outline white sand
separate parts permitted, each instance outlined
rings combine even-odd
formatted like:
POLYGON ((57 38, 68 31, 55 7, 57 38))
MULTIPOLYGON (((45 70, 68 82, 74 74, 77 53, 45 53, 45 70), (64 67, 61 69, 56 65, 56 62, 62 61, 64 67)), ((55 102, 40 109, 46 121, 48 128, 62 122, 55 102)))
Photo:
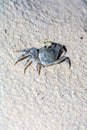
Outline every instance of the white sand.
POLYGON ((87 0, 0 0, 0 130, 87 130, 87 0), (53 67, 43 68, 39 77, 36 71, 34 63, 28 70, 24 76, 23 72, 24 66, 24 62, 20 62, 15 67, 14 64, 20 54, 13 51, 21 48, 38 47, 42 47, 41 42, 46 41, 44 40, 49 40, 60 43, 66 45, 68 51, 66 55, 70 57, 72 64, 71 69, 68 69, 68 64, 64 62, 59 65, 51 66, 53 67))

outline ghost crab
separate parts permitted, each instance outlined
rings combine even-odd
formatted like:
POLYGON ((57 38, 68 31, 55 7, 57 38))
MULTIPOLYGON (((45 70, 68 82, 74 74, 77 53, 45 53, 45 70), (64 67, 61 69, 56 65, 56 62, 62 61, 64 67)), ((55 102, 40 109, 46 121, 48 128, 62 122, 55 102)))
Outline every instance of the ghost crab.
POLYGON ((16 64, 21 61, 27 58, 26 64, 27 64, 24 70, 24 74, 26 70, 33 62, 36 66, 36 70, 37 70, 39 75, 40 75, 41 67, 45 67, 55 65, 53 64, 58 64, 64 61, 68 62, 69 66, 69 68, 71 67, 71 63, 70 58, 65 56, 65 54, 67 51, 66 47, 65 46, 58 43, 55 43, 50 41, 46 41, 45 43, 44 41, 44 47, 42 47, 38 49, 33 47, 32 48, 22 49, 15 52, 21 52, 23 53, 20 57, 16 62, 15 64, 16 64))

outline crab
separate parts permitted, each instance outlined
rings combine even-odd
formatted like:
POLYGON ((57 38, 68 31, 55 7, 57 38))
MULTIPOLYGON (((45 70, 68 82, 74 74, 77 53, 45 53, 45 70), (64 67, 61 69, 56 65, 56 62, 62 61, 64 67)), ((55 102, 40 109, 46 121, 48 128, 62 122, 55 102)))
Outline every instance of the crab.
POLYGON ((21 61, 25 59, 27 59, 26 64, 26 68, 25 66, 24 73, 25 73, 28 67, 33 63, 36 65, 36 69, 39 75, 40 75, 41 68, 44 67, 51 66, 57 64, 58 64, 64 61, 68 62, 69 66, 69 68, 71 67, 71 63, 70 58, 65 56, 65 54, 67 51, 66 47, 65 46, 58 43, 55 43, 51 41, 46 41, 45 43, 44 41, 44 46, 38 49, 34 47, 25 49, 18 50, 15 52, 22 52, 22 54, 16 62, 15 64, 16 64, 21 61))

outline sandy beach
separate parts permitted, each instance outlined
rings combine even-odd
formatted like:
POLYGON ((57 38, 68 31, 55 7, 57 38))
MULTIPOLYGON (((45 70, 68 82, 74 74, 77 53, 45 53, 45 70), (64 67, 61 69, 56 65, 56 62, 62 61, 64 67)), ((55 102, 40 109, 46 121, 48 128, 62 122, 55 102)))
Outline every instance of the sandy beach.
POLYGON ((0 0, 0 130, 87 130, 87 0, 0 0), (14 64, 20 55, 20 53, 14 51, 21 49, 34 47, 39 48, 43 46, 42 43, 45 41, 51 41, 65 45, 67 49, 66 55, 71 59, 71 69, 66 62, 48 67, 42 68, 40 77, 36 71, 35 64, 32 64, 27 70, 25 74, 24 73, 25 62, 26 60, 15 65, 14 64))

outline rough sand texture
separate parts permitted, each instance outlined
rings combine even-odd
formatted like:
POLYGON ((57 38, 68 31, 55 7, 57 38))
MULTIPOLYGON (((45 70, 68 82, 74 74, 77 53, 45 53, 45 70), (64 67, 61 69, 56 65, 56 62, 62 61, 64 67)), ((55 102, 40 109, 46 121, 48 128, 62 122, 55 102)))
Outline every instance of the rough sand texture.
POLYGON ((87 0, 0 0, 0 130, 87 130, 87 0), (59 65, 55 65, 47 68, 43 68, 39 77, 36 71, 34 64, 29 67, 25 75, 24 75, 23 71, 25 62, 21 62, 14 66, 14 64, 20 54, 13 51, 21 48, 38 47, 42 47, 41 42, 46 41, 44 40, 49 40, 60 43, 66 45, 68 51, 66 55, 70 57, 72 64, 71 69, 68 69, 68 65, 64 62, 59 65))

